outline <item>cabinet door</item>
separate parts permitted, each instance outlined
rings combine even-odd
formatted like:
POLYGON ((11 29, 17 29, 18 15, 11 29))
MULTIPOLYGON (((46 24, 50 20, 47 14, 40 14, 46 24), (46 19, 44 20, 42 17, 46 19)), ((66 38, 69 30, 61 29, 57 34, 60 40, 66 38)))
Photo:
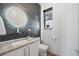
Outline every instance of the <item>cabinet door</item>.
POLYGON ((28 46, 29 45, 25 46, 24 51, 24 56, 29 56, 29 51, 28 46))
POLYGON ((13 51, 3 55, 4 56, 24 56, 24 47, 17 49, 13 51))
POLYGON ((35 42, 29 45, 29 51, 30 49, 29 54, 31 56, 38 56, 39 54, 39 47, 38 47, 40 43, 40 41, 36 41, 38 42, 35 42))

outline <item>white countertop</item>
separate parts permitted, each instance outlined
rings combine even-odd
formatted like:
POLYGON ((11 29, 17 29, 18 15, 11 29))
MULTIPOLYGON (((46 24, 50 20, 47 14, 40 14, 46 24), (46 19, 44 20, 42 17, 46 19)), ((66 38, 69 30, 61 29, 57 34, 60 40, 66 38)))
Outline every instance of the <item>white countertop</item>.
POLYGON ((3 42, 0 42, 0 55, 1 55, 15 49, 29 44, 36 41, 40 40, 39 36, 38 38, 30 38, 32 37, 28 38, 24 37, 25 38, 14 39, 16 40, 11 40, 3 42))

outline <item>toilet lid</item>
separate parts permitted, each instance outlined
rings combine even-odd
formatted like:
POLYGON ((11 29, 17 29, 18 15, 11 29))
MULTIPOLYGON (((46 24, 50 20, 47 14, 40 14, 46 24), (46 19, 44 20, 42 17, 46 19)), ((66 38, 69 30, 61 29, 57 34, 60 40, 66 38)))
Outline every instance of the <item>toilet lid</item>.
POLYGON ((40 49, 47 50, 48 48, 48 46, 44 44, 40 44, 39 47, 40 49))

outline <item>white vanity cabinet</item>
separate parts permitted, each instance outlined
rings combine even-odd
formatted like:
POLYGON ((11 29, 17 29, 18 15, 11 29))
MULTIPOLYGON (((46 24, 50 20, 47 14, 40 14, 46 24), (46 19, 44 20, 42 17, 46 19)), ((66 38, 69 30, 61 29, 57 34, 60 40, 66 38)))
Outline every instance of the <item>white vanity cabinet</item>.
POLYGON ((29 53, 30 56, 38 56, 39 54, 39 47, 40 41, 37 41, 37 42, 30 44, 29 47, 30 52, 29 53))
POLYGON ((24 47, 24 56, 29 56, 29 50, 28 45, 24 47))
POLYGON ((4 56, 38 56, 39 54, 39 48, 40 40, 36 40, 38 41, 34 41, 29 43, 23 47, 19 48, 16 49, 3 55, 4 56))
POLYGON ((17 49, 8 53, 7 53, 2 56, 24 56, 24 47, 17 49))

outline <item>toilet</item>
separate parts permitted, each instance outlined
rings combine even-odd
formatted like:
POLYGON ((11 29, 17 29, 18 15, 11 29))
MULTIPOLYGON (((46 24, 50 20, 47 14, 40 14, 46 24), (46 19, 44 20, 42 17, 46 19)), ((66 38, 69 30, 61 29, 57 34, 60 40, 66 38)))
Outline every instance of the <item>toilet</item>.
POLYGON ((44 44, 40 44, 39 47, 39 56, 47 56, 47 54, 48 46, 44 44))

